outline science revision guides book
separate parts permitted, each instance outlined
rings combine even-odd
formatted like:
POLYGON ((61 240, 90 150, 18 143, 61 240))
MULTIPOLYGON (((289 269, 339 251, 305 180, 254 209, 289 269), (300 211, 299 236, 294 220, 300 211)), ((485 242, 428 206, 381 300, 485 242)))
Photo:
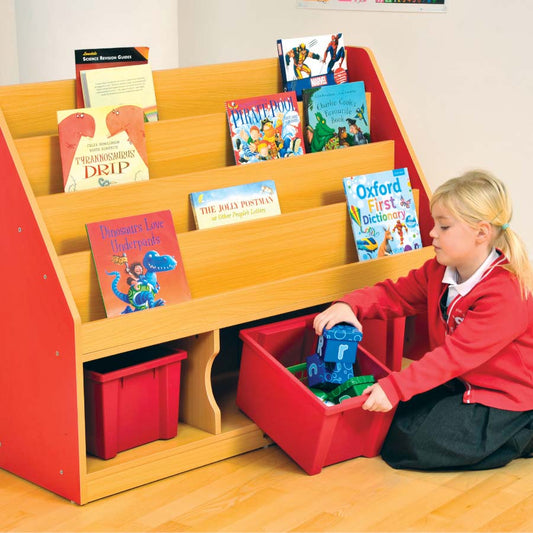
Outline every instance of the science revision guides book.
POLYGON ((304 120, 304 135, 307 152, 317 152, 369 143, 370 139, 370 128, 364 84, 363 80, 339 85, 331 85, 303 90, 302 105, 304 120))
POLYGON ((281 73, 284 91, 295 91, 299 100, 301 100, 303 89, 327 85, 341 84, 348 82, 347 61, 347 53, 342 33, 319 35, 305 37, 277 39, 277 50, 281 73))
POLYGON ((65 193, 135 181, 141 181, 149 178, 147 153, 145 139, 143 111, 139 106, 126 105, 122 106, 109 106, 57 111, 59 142, 65 193))
POLYGON ((304 151, 304 146, 301 121, 295 92, 287 92, 255 97, 226 101, 225 105, 232 144, 235 160, 237 165, 302 155, 304 151))
POLYGON ((190 193, 190 200, 197 229, 201 229, 254 219, 277 215, 281 212, 274 180, 266 180, 258 182, 200 192, 190 193))
POLYGON ((95 107, 109 105, 137 105, 143 109, 145 122, 154 122, 158 120, 157 106, 151 66, 147 64, 134 65, 90 70, 80 72, 85 107, 95 107))
POLYGON ((170 210, 163 210, 139 215, 124 217, 86 224, 86 228, 106 313, 108 317, 150 309, 189 300, 191 296, 170 210))
POLYGON ((407 168, 401 168, 392 170, 344 178, 343 183, 347 201, 348 212, 357 249, 358 256, 361 261, 421 248, 422 244, 417 215, 407 168))
POLYGON ((84 103, 80 72, 82 71, 132 65, 144 64, 148 63, 149 47, 125 47, 103 48, 88 48, 75 50, 75 79, 76 101, 76 108, 90 107, 84 103))

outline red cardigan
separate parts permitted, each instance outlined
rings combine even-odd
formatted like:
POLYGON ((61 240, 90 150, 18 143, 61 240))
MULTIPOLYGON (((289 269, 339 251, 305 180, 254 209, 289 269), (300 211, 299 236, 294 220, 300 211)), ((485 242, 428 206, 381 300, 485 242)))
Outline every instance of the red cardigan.
POLYGON ((522 300, 519 285, 515 277, 500 265, 507 262, 502 254, 487 270, 476 286, 464 297, 458 295, 449 305, 447 322, 443 316, 438 303, 448 285, 441 283, 445 268, 432 259, 396 282, 386 281, 352 292, 340 300, 350 305, 358 318, 387 318, 414 315, 422 312, 427 314, 429 334, 429 350, 419 361, 414 361, 402 371, 393 373, 378 381, 392 404, 408 400, 415 395, 434 388, 454 378, 460 378, 467 388, 462 400, 466 403, 478 403, 497 408, 515 411, 533 410, 533 299, 522 300))

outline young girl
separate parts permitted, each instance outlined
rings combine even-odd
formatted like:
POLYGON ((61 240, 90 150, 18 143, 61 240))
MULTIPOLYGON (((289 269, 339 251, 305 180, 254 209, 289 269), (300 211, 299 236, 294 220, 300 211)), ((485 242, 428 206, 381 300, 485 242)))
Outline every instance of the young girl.
POLYGON ((522 243, 510 226, 512 209, 504 184, 485 172, 471 172, 446 182, 435 191, 430 203, 434 226, 430 233, 436 256, 394 283, 389 280, 348 294, 316 317, 313 325, 317 334, 343 321, 361 328, 360 321, 367 318, 387 318, 425 313, 428 321, 429 351, 421 358, 399 372, 393 372, 365 390, 364 410, 386 412, 399 405, 381 452, 384 461, 396 468, 433 469, 482 469, 500 467, 517 457, 528 456, 533 450, 533 271, 522 243))

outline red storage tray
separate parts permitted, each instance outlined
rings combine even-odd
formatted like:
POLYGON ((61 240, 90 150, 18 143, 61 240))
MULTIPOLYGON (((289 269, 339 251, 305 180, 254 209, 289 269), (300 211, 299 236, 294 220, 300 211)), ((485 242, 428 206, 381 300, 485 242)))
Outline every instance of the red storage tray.
POLYGON ((86 427, 86 438, 87 452, 103 459, 110 459, 120 452, 159 439, 170 439, 177 435, 179 404, 181 361, 188 356, 184 350, 174 350, 163 346, 159 346, 128 352, 85 364, 84 372, 86 427))
MULTIPOLYGON (((311 475, 319 473, 322 467, 360 456, 371 457, 378 455, 393 417, 394 409, 387 413, 376 413, 362 410, 363 397, 355 397, 344 401, 337 405, 327 406, 319 399, 294 375, 285 368, 305 361, 305 357, 313 353, 317 337, 312 327, 315 314, 242 330, 239 334, 243 342, 243 347, 237 394, 237 406, 249 417, 306 472, 311 475)), ((389 374, 388 368, 365 349, 363 340, 358 346, 356 364, 354 369, 357 375, 373 374, 376 380, 389 374)))

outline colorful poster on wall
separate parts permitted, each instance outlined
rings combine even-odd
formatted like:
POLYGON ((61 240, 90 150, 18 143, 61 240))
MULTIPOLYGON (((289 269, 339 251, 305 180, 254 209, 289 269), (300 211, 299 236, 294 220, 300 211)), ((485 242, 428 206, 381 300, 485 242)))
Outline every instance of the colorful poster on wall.
POLYGON ((304 8, 334 10, 371 10, 414 12, 446 12, 446 0, 296 0, 297 7, 304 8))

